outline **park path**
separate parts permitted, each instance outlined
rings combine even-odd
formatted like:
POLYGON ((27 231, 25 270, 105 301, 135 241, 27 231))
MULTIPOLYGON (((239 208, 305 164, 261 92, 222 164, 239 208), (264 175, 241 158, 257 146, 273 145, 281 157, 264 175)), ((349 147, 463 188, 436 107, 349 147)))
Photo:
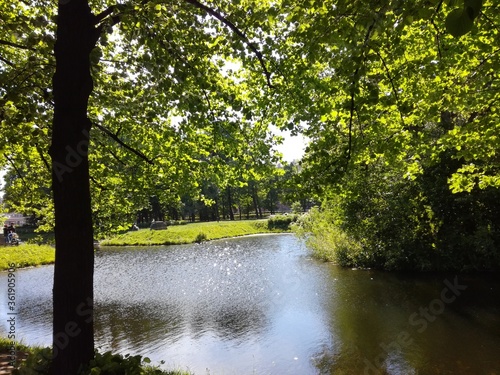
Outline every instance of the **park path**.
MULTIPOLYGON (((3 352, 1 353, 0 354, 0 375, 11 375, 14 368, 9 364, 10 362, 10 355, 7 353, 3 352)), ((18 361, 22 361, 26 359, 27 355, 27 353, 19 352, 18 351, 17 356, 18 361)))
POLYGON ((9 375, 12 373, 13 367, 9 365, 10 359, 9 355, 6 353, 1 353, 0 356, 0 375, 9 375))

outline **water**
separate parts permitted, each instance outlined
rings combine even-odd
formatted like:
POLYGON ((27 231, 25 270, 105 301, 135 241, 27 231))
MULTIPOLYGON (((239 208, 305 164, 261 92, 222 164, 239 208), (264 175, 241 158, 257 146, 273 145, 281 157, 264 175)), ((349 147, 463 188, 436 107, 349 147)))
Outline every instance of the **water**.
MULTIPOLYGON (((291 235, 267 235, 209 242, 204 244, 162 247, 107 248, 97 253, 95 276, 96 322, 96 343, 101 349, 147 356, 155 363, 165 360, 163 367, 187 369, 197 374, 279 374, 500 374, 500 279, 492 276, 477 277, 456 275, 412 276, 390 273, 344 269, 312 260, 304 246, 291 235)), ((16 330, 26 343, 48 345, 51 341, 51 295, 53 266, 17 271, 17 302, 20 308, 16 330)), ((6 274, 0 275, 0 294, 6 296, 6 274)), ((7 323, 2 317, 0 335, 6 335, 7 323)), ((5 318, 7 298, 2 297, 0 305, 5 318)))

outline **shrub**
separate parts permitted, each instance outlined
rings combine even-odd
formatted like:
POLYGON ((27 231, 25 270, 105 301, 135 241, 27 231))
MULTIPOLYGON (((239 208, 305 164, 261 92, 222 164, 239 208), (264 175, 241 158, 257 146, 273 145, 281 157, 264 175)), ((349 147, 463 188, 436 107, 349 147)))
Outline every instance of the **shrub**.
POLYGON ((324 261, 329 261, 347 267, 365 267, 369 262, 369 255, 364 252, 362 245, 354 240, 335 223, 335 213, 331 208, 321 209, 317 207, 313 207, 308 213, 301 216, 296 223, 292 225, 292 229, 297 235, 305 240, 307 246, 312 250, 314 257, 324 261))
POLYGON ((299 215, 294 214, 290 215, 284 214, 286 215, 276 215, 269 218, 267 223, 269 231, 270 230, 290 230, 290 225, 294 222, 296 222, 299 216, 299 215))
POLYGON ((196 236, 195 241, 196 243, 200 243, 206 241, 208 240, 206 239, 208 239, 206 234, 202 232, 201 232, 196 236))
MULTIPOLYGON (((115 354, 110 352, 100 353, 96 352, 94 359, 90 361, 87 367, 78 373, 81 375, 159 375, 190 375, 189 373, 180 371, 164 371, 156 367, 149 365, 150 361, 148 357, 115 354)), ((34 348, 26 360, 19 368, 13 371, 13 375, 50 375, 52 352, 50 348, 34 348)))
POLYGON ((295 214, 300 214, 304 211, 303 210, 302 206, 300 202, 294 202, 291 206, 292 213, 295 214))

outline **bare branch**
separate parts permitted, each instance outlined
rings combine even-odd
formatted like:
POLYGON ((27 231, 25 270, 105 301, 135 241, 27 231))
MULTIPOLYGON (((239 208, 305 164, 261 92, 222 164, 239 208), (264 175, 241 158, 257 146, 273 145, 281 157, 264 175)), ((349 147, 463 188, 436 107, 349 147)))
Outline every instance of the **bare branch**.
POLYGON ((141 152, 128 145, 121 140, 116 134, 114 134, 108 129, 96 123, 93 123, 97 128, 114 140, 125 148, 133 153, 145 161, 149 164, 154 165, 153 161, 146 156, 141 152))
POLYGON ((396 101, 398 109, 402 124, 404 128, 406 127, 403 115, 400 108, 400 101, 398 93, 396 89, 392 75, 391 75, 388 67, 385 60, 381 55, 378 50, 374 49, 375 52, 380 59, 382 63, 388 79, 389 79, 396 101))
POLYGON ((89 178, 101 191, 105 191, 110 190, 104 186, 97 181, 93 176, 89 176, 89 178))
POLYGON ((52 169, 50 165, 47 160, 43 154, 42 150, 41 149, 38 144, 39 143, 35 143, 36 149, 41 159, 49 172, 51 172, 52 169))
POLYGON ((115 9, 115 6, 111 6, 99 14, 94 16, 94 25, 96 25, 98 24, 104 19, 111 14, 112 14, 115 9))
POLYGON ((372 24, 369 27, 365 36, 363 44, 363 48, 361 56, 363 56, 362 62, 358 65, 354 73, 353 78, 351 84, 350 112, 350 116, 348 128, 349 133, 348 134, 348 147, 346 159, 350 161, 352 149, 352 131, 353 119, 355 107, 355 90, 357 82, 359 78, 359 73, 361 66, 366 60, 366 48, 370 39, 371 34, 374 27, 376 23, 376 19, 374 19, 372 24))

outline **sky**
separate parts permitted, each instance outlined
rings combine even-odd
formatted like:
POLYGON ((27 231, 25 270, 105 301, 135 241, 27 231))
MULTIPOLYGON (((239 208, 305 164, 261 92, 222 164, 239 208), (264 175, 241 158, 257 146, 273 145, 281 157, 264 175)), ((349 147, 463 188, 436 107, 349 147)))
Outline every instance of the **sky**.
POLYGON ((307 143, 306 138, 301 135, 291 136, 289 132, 278 132, 278 135, 283 136, 284 140, 283 144, 277 147, 277 150, 283 154, 284 160, 290 162, 294 160, 300 160, 304 154, 304 150, 307 143))

